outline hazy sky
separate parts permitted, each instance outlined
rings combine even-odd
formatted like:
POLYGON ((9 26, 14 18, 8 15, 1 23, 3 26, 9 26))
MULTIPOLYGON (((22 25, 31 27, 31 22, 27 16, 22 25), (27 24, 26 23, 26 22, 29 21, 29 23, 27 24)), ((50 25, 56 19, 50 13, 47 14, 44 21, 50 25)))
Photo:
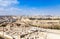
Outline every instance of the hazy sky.
POLYGON ((60 15, 60 0, 0 0, 0 15, 60 15))

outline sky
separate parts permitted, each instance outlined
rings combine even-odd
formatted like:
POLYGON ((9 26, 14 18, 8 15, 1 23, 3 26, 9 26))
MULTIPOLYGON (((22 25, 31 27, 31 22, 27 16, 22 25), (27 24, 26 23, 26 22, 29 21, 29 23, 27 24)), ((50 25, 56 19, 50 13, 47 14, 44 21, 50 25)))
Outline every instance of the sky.
POLYGON ((60 14, 60 0, 0 0, 0 15, 55 15, 59 16, 60 14))

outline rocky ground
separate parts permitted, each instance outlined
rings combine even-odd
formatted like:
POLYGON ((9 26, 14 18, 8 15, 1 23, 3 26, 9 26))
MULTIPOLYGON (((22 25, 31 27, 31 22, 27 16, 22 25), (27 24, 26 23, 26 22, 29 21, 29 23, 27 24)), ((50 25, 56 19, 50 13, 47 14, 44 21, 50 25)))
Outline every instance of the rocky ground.
POLYGON ((3 19, 3 21, 1 21, 0 26, 0 37, 7 39, 60 39, 60 30, 47 29, 41 28, 37 26, 38 27, 27 24, 31 21, 29 19, 29 22, 27 18, 27 20, 24 20, 22 17, 22 20, 18 19, 15 18, 17 17, 8 17, 8 20, 7 18, 6 20, 7 17, 3 17, 6 19, 3 19))

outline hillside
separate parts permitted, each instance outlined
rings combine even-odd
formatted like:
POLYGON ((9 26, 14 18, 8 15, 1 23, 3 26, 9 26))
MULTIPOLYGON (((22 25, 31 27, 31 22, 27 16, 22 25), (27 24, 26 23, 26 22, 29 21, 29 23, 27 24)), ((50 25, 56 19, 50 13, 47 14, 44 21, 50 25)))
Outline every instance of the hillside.
MULTIPOLYGON (((54 17, 50 17, 49 16, 50 20, 45 17, 44 19, 37 19, 36 17, 32 17, 18 16, 4 16, 0 17, 0 37, 7 39, 9 38, 10 39, 57 39, 58 38, 59 39, 60 39, 60 32, 59 28, 60 30, 60 18, 59 17, 53 18, 55 19, 51 19, 54 17), (30 18, 35 18, 33 20, 30 18), (57 18, 58 18, 59 18, 58 20, 57 18), (52 38, 52 37, 53 37, 54 38, 52 38), (55 38, 55 37, 56 37, 56 38, 55 38)), ((40 16, 40 18, 41 18, 41 17, 40 16)))

